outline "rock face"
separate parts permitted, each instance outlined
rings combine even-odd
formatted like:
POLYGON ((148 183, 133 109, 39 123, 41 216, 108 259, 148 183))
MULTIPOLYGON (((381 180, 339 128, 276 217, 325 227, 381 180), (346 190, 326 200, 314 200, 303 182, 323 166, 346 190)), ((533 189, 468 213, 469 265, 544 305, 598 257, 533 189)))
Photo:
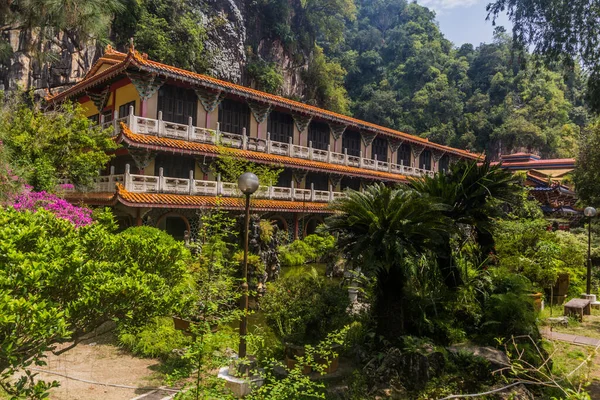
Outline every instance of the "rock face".
MULTIPOLYGON (((283 77, 283 86, 280 93, 287 97, 302 97, 304 89, 301 73, 307 68, 305 55, 289 54, 279 39, 263 37, 260 23, 255 16, 250 16, 251 0, 204 0, 195 2, 199 24, 203 25, 207 33, 207 38, 204 44, 208 63, 208 74, 228 81, 249 86, 254 86, 246 73, 249 50, 264 61, 278 65, 283 77)), ((26 90, 59 89, 70 86, 81 80, 94 62, 101 56, 103 48, 92 44, 79 51, 69 38, 61 33, 46 44, 42 55, 53 54, 53 59, 38 60, 28 46, 32 41, 32 32, 14 30, 9 32, 6 38, 10 42, 13 52, 11 59, 4 65, 0 63, 0 89, 13 90, 19 87, 26 90)))
POLYGON ((12 47, 13 55, 6 65, 0 64, 0 89, 7 90, 14 90, 18 88, 42 90, 64 86, 69 86, 79 81, 85 74, 99 55, 98 49, 93 45, 89 46, 82 50, 77 50, 75 45, 70 38, 60 32, 51 42, 46 43, 42 55, 53 60, 41 60, 33 55, 28 47, 32 40, 34 33, 26 31, 10 30, 6 38, 12 47))
POLYGON ((508 357, 504 352, 494 348, 490 347, 484 347, 466 344, 456 345, 448 347, 448 351, 455 354, 459 352, 464 352, 469 353, 476 357, 481 357, 488 361, 493 368, 497 369, 506 367, 511 365, 510 361, 508 357))

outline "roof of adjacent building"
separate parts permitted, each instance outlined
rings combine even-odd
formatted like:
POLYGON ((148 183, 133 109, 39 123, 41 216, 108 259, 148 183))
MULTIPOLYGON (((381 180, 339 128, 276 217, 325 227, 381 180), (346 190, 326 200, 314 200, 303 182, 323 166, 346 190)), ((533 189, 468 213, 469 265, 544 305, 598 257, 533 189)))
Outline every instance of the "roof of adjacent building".
POLYGON ((500 156, 503 167, 508 169, 515 170, 564 170, 568 172, 574 169, 576 161, 574 158, 565 158, 541 159, 537 154, 525 153, 521 152, 519 153, 509 154, 500 156))
MULTIPOLYGON (((136 193, 127 191, 122 185, 116 184, 116 192, 90 193, 70 193, 66 195, 67 200, 74 202, 81 202, 92 205, 114 205, 118 203, 131 207, 140 208, 150 207, 155 208, 198 209, 204 208, 211 209, 216 207, 226 210, 241 210, 245 208, 244 198, 236 198, 190 195, 146 193, 136 193)), ((256 212, 300 212, 329 214, 334 212, 329 207, 328 203, 283 201, 277 200, 251 199, 251 211, 256 212)))
POLYGON ((290 157, 259 152, 218 146, 214 145, 140 134, 133 133, 126 124, 121 123, 121 131, 116 140, 132 147, 156 151, 165 151, 193 155, 204 155, 208 156, 229 155, 260 163, 271 165, 279 165, 319 172, 333 173, 369 179, 378 178, 385 181, 402 182, 407 182, 411 179, 404 175, 390 172, 378 171, 336 164, 290 157))
POLYGON ((482 159, 484 154, 477 154, 431 142, 427 139, 405 133, 306 104, 221 80, 205 75, 192 72, 147 59, 147 55, 142 55, 131 47, 127 53, 118 52, 107 46, 105 53, 92 67, 83 80, 62 92, 47 98, 50 102, 59 101, 66 98, 81 94, 99 84, 115 78, 131 67, 141 71, 162 76, 187 83, 200 85, 218 91, 224 91, 251 100, 271 104, 294 112, 323 118, 331 122, 347 125, 361 130, 384 134, 398 139, 452 154, 473 159, 482 159), (102 66, 108 66, 102 70, 102 66))

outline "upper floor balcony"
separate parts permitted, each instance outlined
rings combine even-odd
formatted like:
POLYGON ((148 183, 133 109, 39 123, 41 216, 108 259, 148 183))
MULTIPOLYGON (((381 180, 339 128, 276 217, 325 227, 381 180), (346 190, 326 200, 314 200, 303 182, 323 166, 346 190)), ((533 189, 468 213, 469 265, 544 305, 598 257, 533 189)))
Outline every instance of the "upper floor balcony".
POLYGON ((265 139, 248 136, 245 131, 241 134, 228 133, 220 130, 218 123, 216 130, 194 126, 190 116, 188 125, 164 121, 159 110, 157 119, 143 117, 134 115, 134 108, 130 107, 128 116, 119 116, 116 111, 112 121, 105 122, 101 116, 100 124, 104 127, 113 126, 115 133, 119 131, 121 122, 125 123, 131 131, 138 134, 154 136, 215 145, 276 155, 360 168, 367 170, 387 172, 407 176, 434 176, 434 171, 391 162, 390 160, 378 160, 376 155, 372 158, 364 157, 362 151, 356 156, 350 155, 345 148, 343 153, 333 152, 328 144, 327 150, 315 149, 310 141, 307 147, 292 143, 292 137, 287 143, 271 140, 268 132, 265 139))

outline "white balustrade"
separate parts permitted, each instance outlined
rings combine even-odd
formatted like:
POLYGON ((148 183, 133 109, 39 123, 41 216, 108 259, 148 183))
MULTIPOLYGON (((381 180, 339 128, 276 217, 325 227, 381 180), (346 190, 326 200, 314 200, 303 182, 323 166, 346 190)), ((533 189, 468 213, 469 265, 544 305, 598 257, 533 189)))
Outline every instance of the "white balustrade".
MULTIPOLYGON (((312 160, 378 171, 385 171, 398 174, 414 176, 420 176, 424 175, 433 176, 435 172, 419 168, 363 157, 362 153, 358 156, 348 155, 345 148, 343 153, 332 152, 330 148, 324 150, 313 148, 310 142, 308 147, 293 144, 291 137, 288 143, 270 140, 270 134, 267 134, 267 139, 257 138, 226 132, 193 126, 190 118, 187 125, 164 121, 162 117, 162 112, 158 113, 158 119, 146 118, 133 115, 133 109, 130 108, 128 116, 120 117, 116 111, 112 121, 101 122, 102 127, 107 127, 112 124, 117 133, 119 129, 118 124, 125 121, 135 133, 213 144, 217 144, 230 147, 272 154, 312 160)), ((187 188, 193 192, 195 188, 187 188)))
POLYGON ((165 177, 161 177, 161 182, 160 186, 161 188, 161 192, 167 193, 180 194, 190 194, 190 180, 188 179, 177 178, 165 177))

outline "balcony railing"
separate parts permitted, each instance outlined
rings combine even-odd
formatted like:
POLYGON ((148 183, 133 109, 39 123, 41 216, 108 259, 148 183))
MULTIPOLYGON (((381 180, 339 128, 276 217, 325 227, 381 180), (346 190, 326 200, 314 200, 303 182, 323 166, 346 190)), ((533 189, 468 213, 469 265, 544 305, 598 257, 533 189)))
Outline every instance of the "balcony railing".
POLYGON ((287 143, 270 140, 270 134, 267 132, 267 139, 248 137, 244 129, 242 135, 220 131, 218 123, 216 130, 193 126, 191 116, 187 125, 164 121, 162 117, 162 112, 158 112, 158 119, 147 118, 134 115, 134 108, 130 107, 128 116, 120 118, 117 111, 113 121, 104 123, 104 117, 100 117, 102 126, 113 125, 116 133, 120 122, 125 122, 133 132, 140 134, 177 139, 195 142, 222 145, 228 147, 311 160, 372 170, 400 174, 410 176, 434 175, 433 171, 380 160, 363 157, 362 150, 358 156, 349 155, 346 148, 343 153, 333 152, 328 144, 327 150, 313 148, 312 142, 308 142, 308 147, 292 144, 292 137, 287 143))
MULTIPOLYGON (((111 167, 111 175, 96 177, 94 186, 89 190, 93 192, 115 192, 115 183, 121 183, 127 191, 137 193, 158 193, 205 196, 243 197, 242 193, 238 188, 236 183, 222 182, 219 175, 216 181, 200 180, 193 179, 193 171, 190 171, 190 179, 183 178, 167 177, 163 175, 163 169, 159 168, 159 176, 131 174, 129 165, 127 163, 124 174, 114 174, 114 167, 111 167)), ((290 187, 261 186, 253 196, 255 198, 291 201, 329 202, 344 196, 344 192, 335 192, 330 184, 329 190, 315 190, 312 183, 310 189, 295 188, 293 179, 290 187)), ((63 191, 70 192, 77 192, 77 190, 65 180, 60 182, 63 186, 63 191)))

